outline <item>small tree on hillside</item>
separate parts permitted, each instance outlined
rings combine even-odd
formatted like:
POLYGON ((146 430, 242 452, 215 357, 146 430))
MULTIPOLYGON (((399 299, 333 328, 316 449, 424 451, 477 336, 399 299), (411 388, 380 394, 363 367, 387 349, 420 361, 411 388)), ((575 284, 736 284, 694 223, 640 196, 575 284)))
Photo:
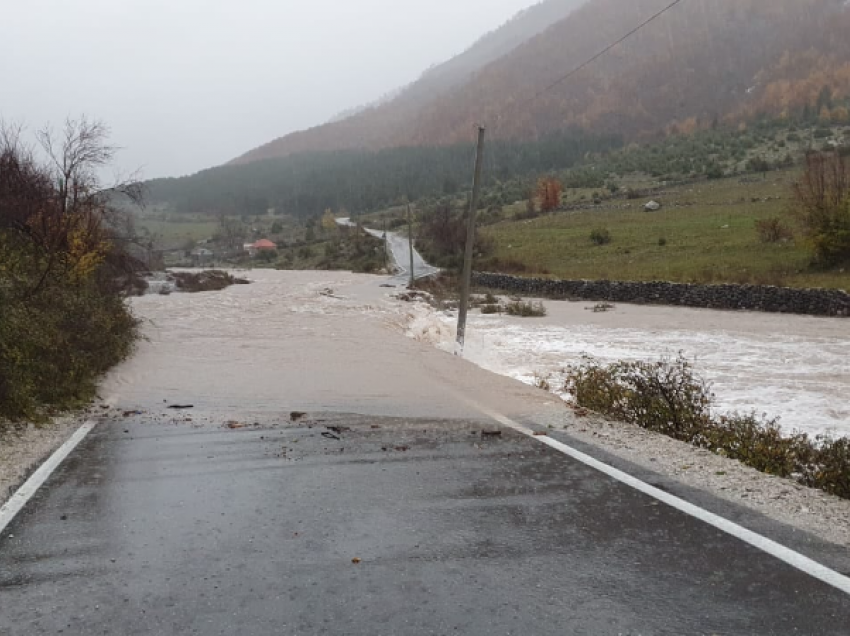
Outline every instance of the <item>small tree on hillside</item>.
POLYGON ((797 214, 815 253, 815 261, 819 264, 827 266, 850 261, 850 166, 839 153, 830 152, 826 153, 810 153, 806 158, 806 168, 804 174, 793 186, 797 214))
POLYGON ((538 197, 540 201, 540 209, 544 212, 550 212, 559 208, 561 204, 562 183, 554 178, 548 177, 541 179, 538 183, 538 197))
POLYGON ((331 233, 335 233, 339 225, 336 222, 336 218, 330 208, 325 210, 325 211, 321 219, 321 223, 322 227, 326 232, 331 233))
POLYGON ((535 199, 535 194, 532 190, 528 195, 528 198, 526 202, 526 218, 534 218, 537 214, 536 204, 535 199))

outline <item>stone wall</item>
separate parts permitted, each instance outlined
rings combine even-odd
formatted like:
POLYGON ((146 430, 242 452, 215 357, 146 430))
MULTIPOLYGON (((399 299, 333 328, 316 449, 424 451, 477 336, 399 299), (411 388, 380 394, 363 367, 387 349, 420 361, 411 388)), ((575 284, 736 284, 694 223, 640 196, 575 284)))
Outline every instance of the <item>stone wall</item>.
POLYGON ((798 289, 768 286, 723 284, 719 285, 708 285, 659 282, 627 282, 571 280, 554 280, 534 278, 523 278, 500 274, 475 272, 473 276, 474 285, 519 295, 644 304, 655 304, 731 310, 743 310, 823 316, 850 316, 850 294, 839 290, 815 289, 798 289))

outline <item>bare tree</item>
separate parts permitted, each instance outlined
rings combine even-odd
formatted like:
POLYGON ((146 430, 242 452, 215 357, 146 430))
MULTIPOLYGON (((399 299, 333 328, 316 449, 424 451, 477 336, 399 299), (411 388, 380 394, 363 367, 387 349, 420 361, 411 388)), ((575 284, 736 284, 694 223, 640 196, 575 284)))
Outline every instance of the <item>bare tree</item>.
POLYGON ((130 216, 114 205, 117 197, 124 196, 135 202, 141 202, 142 190, 137 179, 118 180, 108 187, 103 184, 101 174, 114 156, 116 148, 107 144, 108 130, 101 122, 93 122, 84 117, 78 120, 67 119, 61 133, 56 133, 47 127, 35 135, 46 157, 46 162, 38 162, 32 149, 21 144, 21 129, 5 126, 0 136, 0 223, 24 236, 39 253, 42 270, 30 295, 39 293, 52 278, 61 273, 66 275, 91 269, 105 261, 114 267, 127 268, 130 259, 125 249, 118 249, 116 243, 133 241, 135 236, 130 216))
POLYGON ((814 152, 808 154, 806 160, 806 170, 793 187, 797 215, 800 220, 815 251, 816 260, 823 265, 831 265, 850 260, 850 166, 838 152, 819 153, 814 152))

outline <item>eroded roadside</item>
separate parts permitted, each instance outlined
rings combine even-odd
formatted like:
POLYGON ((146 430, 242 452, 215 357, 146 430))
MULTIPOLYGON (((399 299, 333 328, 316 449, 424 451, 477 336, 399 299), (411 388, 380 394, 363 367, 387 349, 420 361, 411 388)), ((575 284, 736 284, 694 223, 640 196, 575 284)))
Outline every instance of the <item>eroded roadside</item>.
POLYGON ((809 533, 825 541, 850 548, 850 501, 833 496, 819 490, 805 487, 791 480, 764 474, 741 463, 633 425, 609 421, 594 415, 580 417, 568 407, 567 412, 559 421, 545 423, 554 427, 553 436, 557 437, 557 431, 562 431, 570 437, 648 470, 665 476, 692 488, 707 492, 723 500, 752 510, 776 521, 809 533))

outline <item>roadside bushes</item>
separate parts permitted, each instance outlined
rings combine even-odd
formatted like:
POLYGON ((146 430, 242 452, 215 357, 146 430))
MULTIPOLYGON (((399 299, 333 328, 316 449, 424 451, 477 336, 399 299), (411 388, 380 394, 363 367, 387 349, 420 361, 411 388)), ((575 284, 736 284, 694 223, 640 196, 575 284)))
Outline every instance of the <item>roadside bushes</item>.
POLYGON ((105 293, 92 283, 80 287, 52 288, 49 294, 43 294, 23 302, 12 294, 0 294, 0 319, 0 420, 37 419, 55 409, 73 407, 93 397, 98 377, 131 353, 138 325, 119 296, 105 293))
POLYGON ((752 413, 715 417, 711 411, 714 398, 707 383, 694 373, 691 362, 681 355, 673 359, 663 359, 657 362, 617 362, 606 365, 588 356, 581 364, 568 368, 566 378, 566 389, 580 406, 618 420, 637 425, 739 461, 760 471, 777 476, 796 479, 800 483, 845 498, 850 498, 850 440, 819 437, 813 439, 804 433, 784 434, 776 421, 752 413))
POLYGON ((123 187, 101 188, 95 175, 109 160, 112 150, 104 144, 105 128, 85 120, 67 122, 59 142, 44 132, 39 136, 48 161, 40 164, 19 141, 15 131, 0 129, 0 431, 11 422, 42 419, 58 410, 74 407, 93 397, 99 376, 131 353, 137 334, 137 323, 122 299, 127 287, 134 284, 134 260, 126 250, 129 236, 122 227, 122 218, 110 204, 123 187))

